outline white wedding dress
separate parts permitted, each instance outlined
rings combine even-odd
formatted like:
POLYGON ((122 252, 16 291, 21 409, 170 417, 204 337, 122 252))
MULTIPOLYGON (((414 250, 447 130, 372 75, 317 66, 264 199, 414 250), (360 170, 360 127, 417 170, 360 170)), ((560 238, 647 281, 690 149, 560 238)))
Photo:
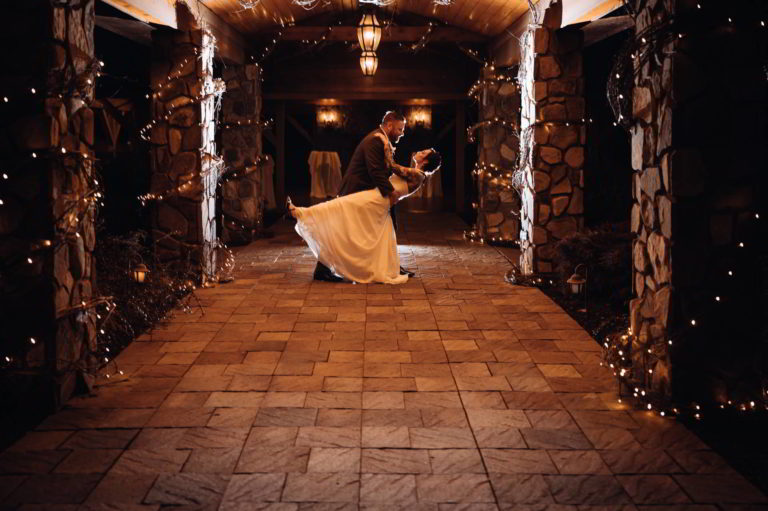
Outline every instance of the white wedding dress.
MULTIPOLYGON (((295 228, 297 232, 306 242, 317 259, 337 274, 348 280, 360 283, 374 283, 401 284, 407 282, 408 276, 399 274, 400 265, 396 237, 390 213, 389 199, 381 195, 377 188, 339 197, 310 207, 296 207, 294 211, 297 221, 295 228)), ((408 183, 394 173, 389 180, 403 200, 408 194, 408 183)))

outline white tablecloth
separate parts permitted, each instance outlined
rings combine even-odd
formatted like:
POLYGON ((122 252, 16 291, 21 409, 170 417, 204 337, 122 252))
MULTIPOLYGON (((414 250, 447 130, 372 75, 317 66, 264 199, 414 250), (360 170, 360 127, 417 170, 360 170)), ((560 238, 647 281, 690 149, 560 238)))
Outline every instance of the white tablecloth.
POLYGON ((318 198, 334 197, 338 194, 341 183, 341 164, 338 153, 326 151, 312 151, 309 156, 308 160, 311 177, 311 187, 310 196, 318 198))

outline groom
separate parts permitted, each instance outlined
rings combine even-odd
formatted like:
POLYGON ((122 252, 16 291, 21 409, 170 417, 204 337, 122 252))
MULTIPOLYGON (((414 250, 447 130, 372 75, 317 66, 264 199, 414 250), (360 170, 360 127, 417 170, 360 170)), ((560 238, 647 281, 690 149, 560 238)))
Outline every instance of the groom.
MULTIPOLYGON (((393 156, 394 150, 393 144, 397 144, 404 133, 406 120, 402 114, 389 110, 384 116, 379 127, 367 135, 358 145, 353 154, 342 181, 339 195, 343 196, 362 191, 377 188, 383 197, 387 197, 390 202, 393 221, 396 228, 394 207, 399 197, 388 179, 393 172, 400 174, 412 170, 395 164, 393 156)), ((314 274, 314 279, 324 281, 339 282, 344 280, 337 276, 327 267, 318 261, 314 274)), ((415 274, 400 267, 400 274, 407 274, 411 278, 415 274)))

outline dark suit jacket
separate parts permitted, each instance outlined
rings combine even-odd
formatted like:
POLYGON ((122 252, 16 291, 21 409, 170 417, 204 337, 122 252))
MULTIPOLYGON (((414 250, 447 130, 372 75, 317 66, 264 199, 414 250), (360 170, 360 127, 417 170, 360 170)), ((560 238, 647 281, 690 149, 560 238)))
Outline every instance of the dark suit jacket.
POLYGON ((385 155, 385 144, 386 136, 379 128, 368 134, 356 147, 341 183, 339 195, 345 195, 371 189, 378 188, 382 196, 386 197, 394 190, 389 180, 392 172, 387 163, 385 155))

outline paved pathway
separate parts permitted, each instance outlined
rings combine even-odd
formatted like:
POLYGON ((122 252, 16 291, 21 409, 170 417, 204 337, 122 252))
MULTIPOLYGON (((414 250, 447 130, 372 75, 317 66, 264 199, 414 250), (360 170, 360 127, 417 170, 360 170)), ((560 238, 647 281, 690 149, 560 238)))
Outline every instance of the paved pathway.
POLYGON ((313 259, 296 235, 284 227, 273 240, 262 240, 238 251, 236 282, 198 292, 207 309, 204 316, 180 314, 127 348, 118 358, 127 377, 101 387, 96 397, 77 398, 0 456, 0 504, 1 509, 90 510, 330 510, 358 509, 568 511, 741 511, 763 509, 764 497, 685 428, 673 421, 623 409, 616 401, 614 380, 599 365, 599 346, 540 290, 510 286, 501 281, 508 264, 494 249, 461 241, 461 222, 449 215, 410 216, 400 237, 405 266, 418 270, 419 277, 403 286, 312 283, 313 259))

